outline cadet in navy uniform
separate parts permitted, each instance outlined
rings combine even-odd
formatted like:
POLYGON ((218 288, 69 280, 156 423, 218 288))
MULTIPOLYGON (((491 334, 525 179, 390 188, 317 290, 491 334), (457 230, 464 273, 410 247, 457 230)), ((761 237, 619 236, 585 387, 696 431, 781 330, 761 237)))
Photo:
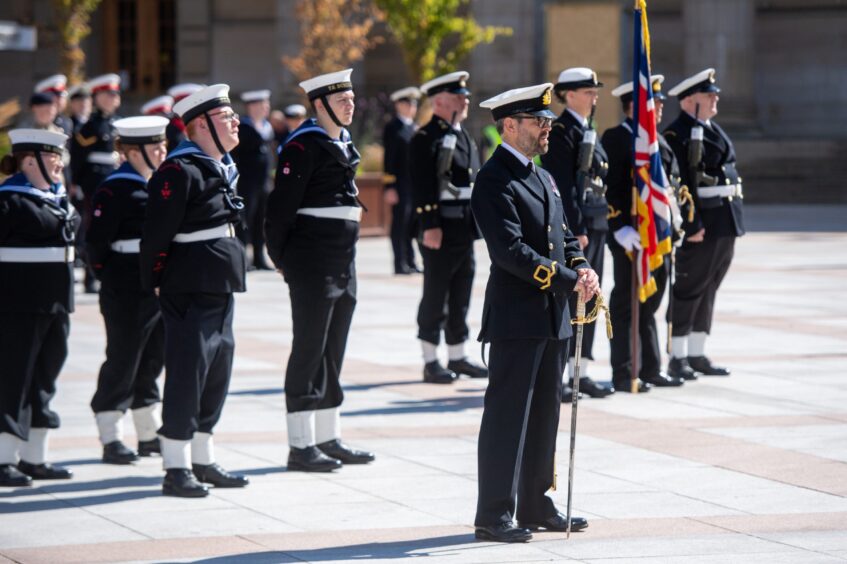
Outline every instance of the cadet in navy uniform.
POLYGON ((274 191, 269 195, 265 226, 270 257, 289 285, 294 333, 285 379, 289 449, 288 470, 330 472, 344 464, 361 464, 375 460, 372 453, 351 449, 341 441, 340 412, 343 394, 339 379, 356 300, 355 246, 358 239, 361 208, 354 179, 360 157, 346 128, 352 121, 355 105, 351 78, 352 68, 315 77, 300 83, 309 98, 316 117, 306 121, 290 134, 280 153, 274 191))
POLYGON ((9 132, 13 153, 3 158, 0 173, 11 175, 0 187, 0 340, 0 357, 3 361, 0 383, 0 487, 30 486, 32 479, 66 479, 72 476, 70 470, 47 463, 47 432, 60 426, 59 416, 49 407, 56 390, 56 382, 67 355, 69 315, 73 310, 73 281, 74 233, 79 224, 79 217, 68 205, 62 181, 62 152, 68 136, 58 132, 30 129, 17 129, 9 132))
POLYGON ((139 116, 116 121, 114 125, 117 136, 116 146, 127 160, 101 184, 94 196, 92 219, 87 238, 87 253, 101 285, 99 296, 100 308, 104 318, 107 339, 106 358, 100 370, 97 388, 91 403, 103 448, 103 461, 112 464, 128 464, 138 459, 138 455, 145 456, 160 452, 159 443, 156 433, 161 424, 158 412, 160 396, 156 381, 164 365, 164 327, 156 296, 151 290, 142 290, 139 268, 140 241, 147 199, 147 181, 166 156, 165 129, 169 120, 160 116, 139 116), (127 409, 131 409, 138 440, 138 453, 127 447, 122 441, 122 419, 127 409))
POLYGON ((417 87, 408 87, 393 92, 390 97, 395 109, 395 115, 386 125, 383 131, 384 162, 384 200, 392 209, 391 231, 390 235, 394 260, 394 274, 404 275, 420 272, 415 262, 415 256, 412 244, 413 235, 411 223, 412 217, 412 205, 411 180, 409 166, 409 146, 416 129, 414 121, 417 111, 420 92, 417 87))
POLYGON ((188 140, 179 145, 153 175, 148 184, 147 213, 143 224, 140 258, 142 289, 157 289, 165 327, 165 361, 166 375, 162 408, 163 425, 158 432, 166 476, 163 485, 164 494, 185 497, 202 497, 208 495, 208 488, 198 482, 210 483, 217 487, 242 487, 248 483, 246 478, 226 472, 215 462, 212 432, 222 412, 230 380, 234 347, 233 330, 233 292, 245 291, 245 255, 243 245, 235 236, 235 225, 243 205, 235 192, 239 173, 228 153, 238 142, 238 115, 232 111, 226 84, 218 84, 204 88, 185 98, 173 107, 187 126, 188 140))
POLYGON ((268 119, 270 111, 270 90, 245 91, 240 97, 245 106, 246 115, 242 118, 239 128, 239 145, 231 152, 240 172, 239 193, 245 200, 244 220, 239 234, 246 248, 248 242, 252 247, 252 267, 259 270, 272 270, 265 260, 265 239, 263 225, 263 219, 269 187, 270 168, 272 164, 272 153, 271 144, 274 140, 274 131, 268 119))
POLYGON ((731 264, 736 238, 744 235, 741 179, 736 169, 736 155, 730 138, 712 119, 717 113, 718 94, 720 90, 715 83, 715 70, 710 68, 689 77, 669 91, 670 95, 677 96, 682 110, 676 120, 669 125, 664 134, 679 163, 683 184, 688 186, 694 201, 694 221, 684 225, 686 236, 676 256, 676 270, 673 288, 672 335, 672 357, 668 369, 669 374, 684 377, 692 371, 708 375, 729 376, 729 369, 713 365, 705 353, 705 341, 711 330, 716 293, 731 264), (702 138, 702 158, 699 175, 688 158, 692 133, 702 138))
POLYGON ((169 122, 166 128, 167 151, 172 151, 186 138, 185 133, 185 128, 180 119, 173 113, 174 98, 166 94, 154 98, 146 102, 141 108, 141 113, 146 116, 159 116, 167 118, 169 122))
POLYGON ((73 124, 68 116, 64 113, 68 103, 68 93, 66 89, 67 81, 67 77, 62 74, 55 74, 37 83, 34 89, 34 93, 50 94, 56 109, 56 114, 53 123, 70 137, 73 133, 73 124))
POLYGON ((84 123, 86 123, 90 116, 92 103, 90 90, 86 84, 79 84, 70 88, 69 93, 69 106, 70 118, 72 126, 72 133, 75 135, 84 123))
MULTIPOLYGON (((492 259, 479 340, 490 343, 490 373, 479 437, 478 458, 479 494, 475 523, 477 539, 505 542, 524 542, 532 539, 532 530, 564 531, 568 522, 546 494, 553 484, 555 448, 564 371, 572 332, 568 296, 582 290, 587 300, 599 292, 599 280, 581 252, 579 243, 568 228, 563 200, 549 174, 531 161, 546 152, 554 114, 550 110, 552 83, 510 90, 480 104, 491 111, 503 141, 479 172, 471 203, 492 259)), ((572 531, 588 527, 586 519, 572 516, 572 531)))
MULTIPOLYGON (((641 248, 641 238, 631 220, 634 157, 633 152, 633 85, 631 81, 614 89, 611 95, 620 98, 625 119, 621 124, 605 131, 602 137, 602 145, 608 155, 607 196, 609 209, 607 242, 612 255, 614 284, 610 299, 610 316, 615 337, 610 343, 613 386, 617 391, 631 392, 631 343, 630 339, 632 308, 632 261, 627 254, 641 248)), ((651 272, 658 288, 656 292, 640 305, 638 314, 640 354, 639 369, 639 392, 647 392, 653 386, 665 387, 683 385, 683 379, 669 376, 662 371, 661 354, 655 316, 663 298, 670 266, 670 255, 665 255, 664 265, 651 272)), ((663 75, 653 75, 651 79, 657 122, 660 121, 663 75)))
MULTIPOLYGON (((541 156, 543 167, 550 172, 561 192, 569 227, 577 238, 588 261, 593 267, 602 281, 606 233, 608 229, 604 179, 608 169, 607 157, 600 141, 594 143, 593 158, 585 175, 580 173, 580 149, 585 140, 597 138, 588 119, 593 113, 602 83, 598 82, 596 73, 589 68, 577 67, 562 70, 554 87, 555 96, 567 106, 552 126, 549 143, 549 151, 541 156), (583 175, 589 179, 589 191, 583 184, 583 175)), ((585 327, 582 354, 580 365, 585 371, 580 379, 580 392, 595 398, 607 397, 614 390, 596 383, 589 377, 587 369, 593 357, 594 324, 585 327)), ((573 351, 571 351, 568 363, 569 381, 573 380, 573 351)), ((576 303, 576 294, 572 294, 570 306, 574 311, 576 303)), ((586 305, 589 311, 594 307, 593 302, 586 305)))
MULTIPOLYGON (((117 154, 114 150, 114 136, 112 124, 119 116, 115 115, 121 103, 120 88, 120 77, 114 73, 93 78, 88 84, 92 93, 94 110, 86 123, 81 126, 74 136, 71 145, 71 176, 74 184, 81 188, 83 199, 83 223, 80 237, 83 242, 91 216, 91 200, 96 189, 101 183, 117 166, 117 154)), ((97 289, 94 274, 89 264, 86 264, 85 289, 87 293, 96 293, 97 289)))
POLYGON ((474 241, 481 237, 471 210, 470 199, 475 177, 480 165, 478 149, 472 138, 460 124, 467 118, 470 92, 465 85, 470 74, 462 70, 433 79, 421 86, 421 91, 430 98, 433 109, 433 118, 414 135, 410 149, 410 162, 416 219, 420 233, 420 248, 424 264, 423 294, 419 307, 417 319, 424 363, 423 378, 427 383, 450 384, 461 374, 476 378, 488 377, 487 369, 469 360, 465 353, 465 343, 469 335, 469 329, 466 321, 475 270, 474 241), (437 349, 443 330, 448 349, 448 364, 446 369, 438 360, 437 349))

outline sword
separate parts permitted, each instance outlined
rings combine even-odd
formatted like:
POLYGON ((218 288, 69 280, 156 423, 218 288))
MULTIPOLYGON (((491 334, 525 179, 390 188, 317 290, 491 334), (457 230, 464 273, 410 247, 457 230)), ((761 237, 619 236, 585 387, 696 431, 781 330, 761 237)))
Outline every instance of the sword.
POLYGON ((572 408, 571 415, 570 440, 567 506, 566 515, 567 521, 566 538, 569 539, 571 531, 572 499, 572 492, 573 486, 576 430, 578 401, 580 377, 580 363, 586 308, 583 290, 579 290, 576 311, 576 330, 574 364, 574 376, 572 384, 573 390, 571 404, 572 408))

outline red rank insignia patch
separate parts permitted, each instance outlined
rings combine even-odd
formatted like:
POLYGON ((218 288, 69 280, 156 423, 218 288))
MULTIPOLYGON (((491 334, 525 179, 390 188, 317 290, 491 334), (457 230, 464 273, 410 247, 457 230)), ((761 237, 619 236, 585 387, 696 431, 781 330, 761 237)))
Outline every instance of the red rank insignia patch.
POLYGON ((172 191, 169 186, 169 182, 165 182, 160 192, 163 199, 167 200, 171 197, 172 193, 172 191))

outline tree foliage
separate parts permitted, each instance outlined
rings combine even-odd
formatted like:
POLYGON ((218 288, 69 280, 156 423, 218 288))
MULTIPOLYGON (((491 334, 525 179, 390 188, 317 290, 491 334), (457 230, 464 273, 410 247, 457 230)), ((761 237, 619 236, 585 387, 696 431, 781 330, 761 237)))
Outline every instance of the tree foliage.
POLYGON ((296 11, 301 31, 300 53, 295 57, 283 56, 283 64, 301 81, 317 75, 336 71, 347 67, 364 57, 364 53, 382 40, 378 37, 370 37, 372 28, 381 18, 379 11, 367 0, 299 0, 296 11))
POLYGON ((454 70, 478 44, 493 42, 499 35, 510 36, 514 31, 509 27, 481 26, 467 14, 470 0, 372 0, 384 15, 386 23, 400 46, 413 79, 419 83, 454 70))
POLYGON ((81 42, 91 33, 90 18, 102 0, 53 0, 57 25, 62 44, 61 49, 60 63, 62 71, 68 78, 68 83, 72 85, 81 82, 84 77, 85 54, 80 46, 81 42))

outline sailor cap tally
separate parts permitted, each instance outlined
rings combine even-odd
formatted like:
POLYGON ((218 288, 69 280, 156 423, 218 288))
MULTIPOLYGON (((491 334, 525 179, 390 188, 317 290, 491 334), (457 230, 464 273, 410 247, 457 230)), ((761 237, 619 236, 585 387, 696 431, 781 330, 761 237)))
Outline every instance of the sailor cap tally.
POLYGON ((269 100, 271 95, 271 91, 266 89, 264 90, 259 90, 249 91, 243 92, 240 96, 241 101, 245 103, 250 103, 260 101, 269 100))
POLYGON ((595 88, 604 86, 604 83, 598 81, 596 72, 589 68, 585 67, 576 67, 563 70, 559 75, 558 81, 555 85, 555 90, 575 90, 581 88, 595 88))
POLYGON ((317 76, 299 83, 299 85, 306 93, 309 99, 312 100, 328 95, 353 90, 351 76, 353 69, 343 70, 317 76))
POLYGON ((469 73, 465 71, 457 71, 433 79, 422 85, 420 89, 423 93, 430 97, 442 92, 448 92, 458 94, 470 95, 471 93, 466 86, 466 82, 469 77, 469 73))
POLYGON ((109 92, 120 92, 121 79, 119 75, 111 73, 113 74, 107 74, 96 77, 88 81, 87 85, 93 94, 106 91, 109 92))
POLYGON ((225 106, 230 106, 231 102, 229 98, 229 85, 225 84, 215 84, 201 89, 177 102, 173 107, 173 111, 179 115, 186 124, 196 117, 215 108, 225 106))
POLYGON ((306 109, 303 105, 299 104, 292 104, 287 106, 283 109, 283 113, 285 117, 290 118, 303 117, 307 114, 306 109))
MULTIPOLYGON (((633 82, 631 81, 617 87, 611 91, 612 96, 620 98, 622 102, 628 102, 632 100, 633 82)), ((659 74, 651 75, 651 85, 654 98, 661 100, 663 100, 667 97, 661 92, 661 86, 664 81, 664 75, 659 74)))
POLYGON ((169 121, 167 118, 160 116, 136 116, 117 120, 112 124, 122 144, 143 145, 157 143, 166 140, 165 131, 169 121))
POLYGON ((672 96, 677 96, 680 100, 691 95, 701 92, 707 93, 712 92, 717 93, 721 91, 715 83, 715 68, 709 68, 685 79, 673 88, 669 90, 668 94, 672 96))
POLYGON ((481 107, 491 110, 493 118, 497 120, 520 114, 527 114, 540 117, 556 118, 556 114, 549 109, 552 99, 552 82, 509 90, 482 102, 481 107))
POLYGON ((9 136, 12 146, 12 152, 46 152, 62 154, 68 136, 62 133, 39 129, 16 129, 9 131, 9 136))
POLYGON ((67 95, 66 89, 67 79, 65 75, 61 74, 55 74, 41 81, 36 84, 33 91, 36 93, 51 93, 57 95, 63 96, 67 95))
POLYGON ((411 86, 397 90, 390 95, 390 99, 392 102, 396 102, 405 100, 409 101, 413 100, 417 100, 422 96, 420 91, 417 87, 411 86))
POLYGON ((141 108, 141 114, 148 115, 159 113, 167 113, 171 111, 174 103, 173 97, 168 95, 163 95, 152 99, 145 103, 141 108))
POLYGON ((175 102, 177 102, 190 95, 202 89, 203 85, 192 83, 181 83, 168 88, 167 94, 173 97, 175 102))

